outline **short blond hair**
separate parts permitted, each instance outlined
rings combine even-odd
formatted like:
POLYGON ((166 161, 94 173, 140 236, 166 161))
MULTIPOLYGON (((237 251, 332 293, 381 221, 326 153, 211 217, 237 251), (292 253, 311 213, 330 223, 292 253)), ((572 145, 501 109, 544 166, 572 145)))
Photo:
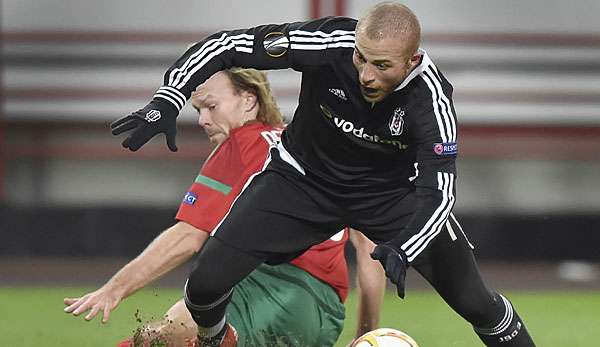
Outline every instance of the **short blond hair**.
POLYGON ((235 67, 223 71, 229 78, 237 95, 243 91, 249 92, 256 95, 259 108, 256 119, 262 123, 275 126, 279 126, 283 124, 283 118, 271 90, 270 84, 265 73, 256 69, 235 67))
POLYGON ((421 40, 421 28, 417 16, 406 6, 396 2, 382 2, 370 8, 359 20, 356 27, 357 34, 365 34, 369 39, 376 40, 381 40, 387 38, 396 38, 405 41, 406 52, 410 55, 414 54, 420 46, 421 40))

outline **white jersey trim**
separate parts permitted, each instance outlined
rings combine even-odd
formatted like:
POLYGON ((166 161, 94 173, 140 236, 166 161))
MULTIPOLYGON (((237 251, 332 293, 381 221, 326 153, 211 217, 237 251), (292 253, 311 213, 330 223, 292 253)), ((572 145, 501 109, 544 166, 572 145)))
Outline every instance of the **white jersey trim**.
POLYGON ((442 142, 456 142, 457 137, 456 130, 456 123, 449 99, 444 93, 439 80, 435 72, 433 72, 433 67, 427 67, 420 75, 430 90, 432 99, 432 105, 440 133, 442 142))
POLYGON ((321 31, 316 31, 312 32, 300 30, 294 30, 289 32, 291 45, 289 47, 293 50, 323 50, 331 48, 339 48, 341 47, 354 48, 355 44, 355 32, 353 31, 335 30, 330 33, 326 33, 321 31))
POLYGON ((407 240, 400 248, 405 251, 408 261, 412 262, 441 231, 453 207, 455 200, 453 192, 454 184, 454 173, 437 172, 438 186, 438 190, 442 191, 442 201, 432 215, 419 232, 407 240))
POLYGON ((282 142, 279 142, 276 147, 279 152, 281 159, 286 162, 293 167, 300 173, 303 175, 306 175, 304 170, 300 165, 284 147, 282 142))
POLYGON ((237 51, 248 53, 252 53, 253 47, 254 35, 244 34, 229 36, 224 32, 220 37, 206 41, 197 51, 190 55, 182 66, 174 69, 170 72, 168 85, 178 89, 182 88, 191 76, 215 56, 223 52, 233 48, 237 51))

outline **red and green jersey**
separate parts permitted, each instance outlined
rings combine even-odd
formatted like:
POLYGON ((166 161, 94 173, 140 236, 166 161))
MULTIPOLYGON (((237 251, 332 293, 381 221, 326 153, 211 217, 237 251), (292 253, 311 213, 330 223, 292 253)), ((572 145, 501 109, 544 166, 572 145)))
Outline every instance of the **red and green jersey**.
MULTIPOLYGON (((205 163, 195 181, 185 195, 178 212, 176 218, 207 232, 211 232, 228 212, 232 204, 252 176, 262 171, 269 156, 269 149, 278 142, 283 129, 263 124, 258 122, 254 122, 232 130, 228 139, 216 148, 205 163)), ((346 298, 348 291, 348 279, 347 266, 344 255, 344 245, 348 238, 348 233, 345 229, 330 239, 309 249, 302 255, 295 259, 291 263, 301 268, 320 280, 327 283, 336 290, 342 301, 346 298)))

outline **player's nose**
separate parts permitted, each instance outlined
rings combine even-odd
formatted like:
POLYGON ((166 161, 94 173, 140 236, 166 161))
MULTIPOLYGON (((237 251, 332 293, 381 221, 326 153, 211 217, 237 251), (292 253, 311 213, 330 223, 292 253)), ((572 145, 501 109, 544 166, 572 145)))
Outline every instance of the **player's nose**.
POLYGON ((205 112, 201 112, 198 117, 198 123, 201 127, 205 127, 209 125, 210 125, 210 117, 207 116, 205 112))
POLYGON ((368 65, 370 64, 365 64, 362 68, 359 75, 360 83, 365 86, 367 86, 372 83, 375 79, 375 76, 373 68, 368 65))

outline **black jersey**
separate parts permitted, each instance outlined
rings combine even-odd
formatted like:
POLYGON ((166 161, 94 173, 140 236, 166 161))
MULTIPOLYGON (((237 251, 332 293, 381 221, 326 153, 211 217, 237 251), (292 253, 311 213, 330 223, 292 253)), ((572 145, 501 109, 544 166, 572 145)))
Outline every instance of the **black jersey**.
POLYGON ((242 30, 224 31, 213 35, 192 46, 165 74, 164 84, 154 96, 170 102, 180 110, 195 88, 214 73, 233 66, 272 69, 292 68, 303 73, 298 106, 293 119, 282 137, 283 145, 304 171, 327 183, 330 188, 340 194, 376 194, 383 191, 401 194, 416 193, 415 212, 410 222, 401 233, 402 247, 411 262, 440 231, 445 224, 454 203, 455 161, 457 150, 457 130, 455 113, 451 98, 452 87, 423 50, 421 62, 395 90, 381 102, 373 104, 364 101, 359 88, 358 74, 352 62, 354 46, 356 20, 342 17, 329 17, 312 21, 263 26, 242 30))

